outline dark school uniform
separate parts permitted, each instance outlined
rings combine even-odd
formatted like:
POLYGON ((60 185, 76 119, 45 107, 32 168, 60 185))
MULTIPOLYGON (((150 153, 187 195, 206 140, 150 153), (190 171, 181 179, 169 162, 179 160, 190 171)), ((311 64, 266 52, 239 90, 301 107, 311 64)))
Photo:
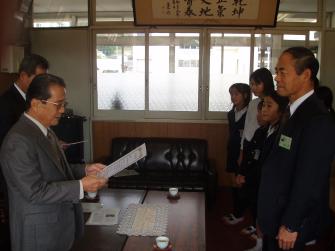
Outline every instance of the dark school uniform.
POLYGON ((238 170, 238 166, 237 162, 240 152, 240 147, 241 139, 243 132, 245 122, 247 107, 246 107, 240 111, 239 112, 244 114, 236 121, 235 116, 236 116, 236 112, 235 108, 228 112, 229 132, 229 137, 227 147, 227 156, 226 171, 229 172, 234 173, 238 170))
POLYGON ((242 186, 242 187, 236 190, 236 198, 234 195, 235 214, 239 216, 243 215, 246 209, 250 207, 252 211, 256 211, 252 208, 255 207, 255 198, 257 194, 258 186, 258 170, 257 168, 259 164, 262 149, 268 130, 268 126, 261 126, 256 130, 252 139, 250 142, 245 140, 244 143, 243 156, 243 160, 241 166, 237 169, 237 174, 245 176, 246 182, 242 186))

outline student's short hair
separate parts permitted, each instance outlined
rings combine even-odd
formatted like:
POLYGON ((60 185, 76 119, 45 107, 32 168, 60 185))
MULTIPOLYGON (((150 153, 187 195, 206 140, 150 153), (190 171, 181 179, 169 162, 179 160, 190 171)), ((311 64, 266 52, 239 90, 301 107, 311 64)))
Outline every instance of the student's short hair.
POLYGON ((295 70, 298 75, 301 75, 304 70, 309 69, 311 72, 311 79, 314 85, 314 88, 317 88, 319 85, 319 81, 317 77, 318 72, 319 68, 319 63, 317 59, 315 57, 312 51, 307 48, 303 47, 292 47, 287 49, 282 53, 287 53, 291 55, 293 58, 295 62, 294 63, 295 70))
POLYGON ((279 112, 284 113, 288 105, 289 101, 288 97, 281 96, 275 91, 274 91, 270 93, 265 95, 264 97, 269 97, 273 99, 278 105, 278 108, 279 112))
POLYGON ((28 111, 31 106, 31 101, 34 99, 42 100, 46 100, 50 98, 51 96, 50 91, 50 87, 55 85, 60 86, 65 88, 66 87, 65 83, 63 79, 57 76, 50 74, 41 74, 34 77, 34 78, 29 86, 29 87, 26 94, 26 111, 27 109, 28 111))
POLYGON ((247 106, 249 103, 251 99, 251 90, 249 85, 244 83, 233 83, 229 88, 229 92, 231 92, 231 89, 235 88, 239 93, 241 93, 244 99, 244 106, 247 106))
POLYGON ((20 64, 19 69, 19 73, 20 73, 24 72, 28 74, 28 76, 34 75, 37 67, 39 67, 46 70, 49 68, 49 62, 43 57, 39 55, 35 54, 31 54, 25 57, 24 57, 20 64))
POLYGON ((250 75, 249 80, 250 82, 253 81, 257 84, 263 83, 264 87, 264 95, 270 93, 274 90, 274 84, 273 77, 270 71, 266 68, 261 68, 256 70, 250 75))

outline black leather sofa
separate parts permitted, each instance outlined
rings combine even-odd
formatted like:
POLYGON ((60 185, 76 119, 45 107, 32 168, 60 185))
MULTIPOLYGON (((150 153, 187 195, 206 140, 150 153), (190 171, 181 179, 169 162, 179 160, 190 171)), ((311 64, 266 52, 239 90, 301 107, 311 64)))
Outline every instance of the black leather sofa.
POLYGON ((120 188, 148 189, 159 190, 166 190, 170 187, 177 187, 182 191, 206 191, 206 201, 214 201, 217 184, 217 174, 214 168, 210 167, 208 162, 207 147, 207 141, 199 139, 163 138, 114 138, 112 141, 112 151, 110 161, 115 161, 137 147, 144 143, 146 144, 147 156, 128 168, 136 171, 138 175, 125 176, 119 177, 111 177, 109 181, 109 187, 120 188))

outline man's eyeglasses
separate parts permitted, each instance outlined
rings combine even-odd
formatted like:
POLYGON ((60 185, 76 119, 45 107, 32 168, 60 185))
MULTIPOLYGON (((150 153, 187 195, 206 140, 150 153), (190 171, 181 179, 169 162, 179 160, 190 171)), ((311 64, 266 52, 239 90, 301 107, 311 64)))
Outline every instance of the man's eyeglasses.
POLYGON ((58 103, 46 100, 40 100, 45 103, 50 103, 56 106, 56 107, 59 111, 61 108, 66 108, 68 104, 68 102, 64 101, 65 102, 58 103))

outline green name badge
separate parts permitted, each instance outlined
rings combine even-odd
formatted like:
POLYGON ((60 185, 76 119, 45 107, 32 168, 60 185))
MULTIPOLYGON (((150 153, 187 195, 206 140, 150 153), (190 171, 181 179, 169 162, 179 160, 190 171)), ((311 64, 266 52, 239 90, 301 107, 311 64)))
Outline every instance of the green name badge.
POLYGON ((279 146, 284 148, 288 150, 290 150, 292 141, 292 138, 284 135, 282 134, 279 141, 279 146))

